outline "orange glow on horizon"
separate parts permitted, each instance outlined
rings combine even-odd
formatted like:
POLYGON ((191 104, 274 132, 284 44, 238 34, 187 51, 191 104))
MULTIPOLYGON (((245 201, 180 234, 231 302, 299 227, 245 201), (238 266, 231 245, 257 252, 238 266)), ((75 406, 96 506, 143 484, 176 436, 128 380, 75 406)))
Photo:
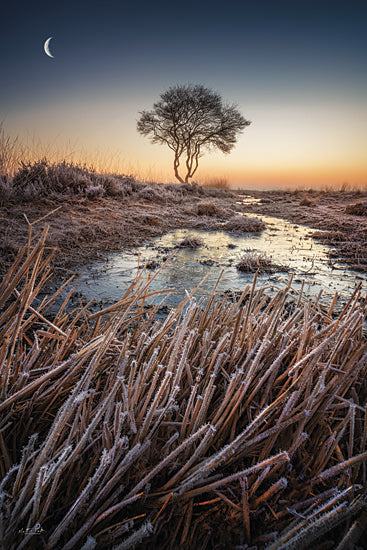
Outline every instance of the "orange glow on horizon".
MULTIPOLYGON (((344 183, 354 186, 367 188, 367 171, 362 163, 358 165, 345 165, 341 162, 338 166, 318 165, 292 165, 282 166, 278 163, 261 166, 245 161, 239 165, 232 162, 230 155, 221 159, 215 155, 206 154, 201 160, 199 168, 192 181, 200 183, 209 184, 211 180, 223 179, 232 187, 290 187, 304 186, 317 187, 339 186, 344 183)), ((130 159, 123 156, 118 152, 97 152, 73 149, 68 146, 52 149, 38 146, 29 147, 24 160, 38 160, 46 157, 49 162, 59 162, 64 161, 85 164, 101 173, 132 175, 142 181, 152 181, 166 183, 178 183, 174 176, 169 152, 165 151, 164 159, 157 156, 156 162, 150 164, 151 158, 146 158, 146 162, 139 161, 139 155, 130 159)))

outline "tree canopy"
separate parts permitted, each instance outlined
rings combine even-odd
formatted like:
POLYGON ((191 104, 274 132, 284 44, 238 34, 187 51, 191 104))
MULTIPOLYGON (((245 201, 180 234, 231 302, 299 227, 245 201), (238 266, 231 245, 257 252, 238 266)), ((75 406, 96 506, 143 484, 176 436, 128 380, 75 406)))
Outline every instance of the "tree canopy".
POLYGON ((137 123, 137 131, 143 135, 150 137, 152 143, 166 144, 174 153, 174 169, 175 177, 181 182, 188 182, 193 176, 198 168, 199 160, 205 150, 217 149, 225 153, 229 153, 237 141, 237 135, 243 131, 251 122, 244 118, 238 110, 236 105, 224 103, 219 94, 201 85, 177 85, 170 88, 160 96, 160 100, 154 104, 152 110, 139 112, 140 117, 137 123), (184 180, 179 173, 180 166, 184 166, 185 175, 184 180))

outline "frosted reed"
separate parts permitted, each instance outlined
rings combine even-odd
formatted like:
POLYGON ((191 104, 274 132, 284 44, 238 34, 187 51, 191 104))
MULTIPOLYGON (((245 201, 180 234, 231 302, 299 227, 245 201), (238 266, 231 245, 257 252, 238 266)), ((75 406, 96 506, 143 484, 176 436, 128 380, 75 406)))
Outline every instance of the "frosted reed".
POLYGON ((305 548, 336 532, 340 550, 352 541, 357 544, 364 517, 366 487, 367 389, 366 301, 359 287, 338 313, 338 298, 326 305, 292 293, 291 283, 271 297, 256 287, 256 275, 252 287, 246 287, 237 303, 216 296, 215 288, 206 303, 189 296, 163 320, 156 317, 157 308, 146 309, 152 277, 138 273, 118 303, 97 313, 89 306, 70 308, 71 293, 64 284, 54 295, 35 300, 51 273, 52 252, 46 248, 47 226, 36 243, 30 231, 28 245, 23 248, 0 286, 0 545, 10 550, 127 548, 168 550, 172 548, 256 545, 258 549, 305 548))

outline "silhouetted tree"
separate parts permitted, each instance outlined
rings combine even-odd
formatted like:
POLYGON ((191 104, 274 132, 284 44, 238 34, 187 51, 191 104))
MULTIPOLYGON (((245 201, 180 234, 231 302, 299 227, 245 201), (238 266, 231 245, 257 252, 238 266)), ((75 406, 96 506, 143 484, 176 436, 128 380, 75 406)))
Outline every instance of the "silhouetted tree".
POLYGON ((166 144, 174 153, 174 169, 175 177, 181 182, 188 182, 194 175, 198 167, 199 159, 203 154, 203 150, 218 149, 224 153, 229 153, 233 148, 237 140, 237 134, 243 131, 250 123, 239 112, 236 105, 224 104, 220 95, 201 85, 177 85, 170 88, 160 96, 160 100, 154 104, 152 110, 139 112, 140 117, 137 123, 138 132, 151 138, 152 143, 166 144), (186 174, 184 180, 179 174, 179 169, 182 158, 184 159, 186 174))

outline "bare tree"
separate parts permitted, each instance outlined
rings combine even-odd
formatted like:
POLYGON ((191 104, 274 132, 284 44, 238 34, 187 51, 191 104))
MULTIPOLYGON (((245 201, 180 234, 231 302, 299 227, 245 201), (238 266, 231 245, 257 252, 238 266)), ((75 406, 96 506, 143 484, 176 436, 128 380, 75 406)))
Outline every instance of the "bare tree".
POLYGON ((140 117, 137 123, 137 131, 143 135, 150 137, 152 143, 166 144, 174 153, 174 169, 175 177, 181 182, 188 182, 195 173, 204 150, 218 149, 224 153, 229 153, 233 148, 237 140, 237 134, 243 131, 250 123, 239 112, 236 105, 224 104, 220 95, 201 85, 191 85, 181 86, 177 85, 170 88, 160 96, 160 100, 154 104, 152 110, 139 112, 140 117), (184 160, 186 174, 184 180, 179 173, 179 168, 182 160, 184 160))

